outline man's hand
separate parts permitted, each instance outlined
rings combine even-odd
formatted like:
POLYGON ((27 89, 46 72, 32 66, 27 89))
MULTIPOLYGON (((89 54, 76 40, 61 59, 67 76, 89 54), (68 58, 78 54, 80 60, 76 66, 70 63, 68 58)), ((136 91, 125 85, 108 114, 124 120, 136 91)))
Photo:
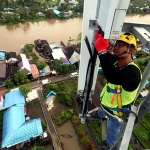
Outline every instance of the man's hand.
POLYGON ((97 33, 95 36, 96 40, 94 44, 95 48, 97 51, 98 52, 102 51, 107 49, 108 45, 108 40, 103 38, 102 35, 97 33))

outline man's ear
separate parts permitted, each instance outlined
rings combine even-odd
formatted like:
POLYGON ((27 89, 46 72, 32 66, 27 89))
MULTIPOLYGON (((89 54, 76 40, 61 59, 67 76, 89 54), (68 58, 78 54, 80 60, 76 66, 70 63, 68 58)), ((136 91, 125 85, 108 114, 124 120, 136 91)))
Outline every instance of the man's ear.
POLYGON ((134 47, 130 47, 129 52, 129 53, 133 54, 132 53, 136 52, 136 49, 134 47))

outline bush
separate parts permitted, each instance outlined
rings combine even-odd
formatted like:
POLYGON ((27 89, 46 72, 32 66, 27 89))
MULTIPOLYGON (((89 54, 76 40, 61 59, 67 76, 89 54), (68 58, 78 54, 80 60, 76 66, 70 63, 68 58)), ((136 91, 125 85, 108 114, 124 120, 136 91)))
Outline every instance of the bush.
POLYGON ((67 121, 69 119, 70 119, 73 113, 73 109, 69 109, 71 110, 62 111, 60 115, 60 116, 53 118, 55 119, 55 123, 58 125, 60 125, 67 121))
POLYGON ((42 120, 41 122, 43 130, 45 130, 47 127, 46 123, 42 120))
POLYGON ((81 143, 85 145, 87 145, 90 141, 89 136, 87 134, 85 137, 84 135, 81 139, 81 143))
POLYGON ((84 135, 84 133, 82 125, 81 124, 77 126, 76 127, 75 129, 78 134, 83 135, 84 135))

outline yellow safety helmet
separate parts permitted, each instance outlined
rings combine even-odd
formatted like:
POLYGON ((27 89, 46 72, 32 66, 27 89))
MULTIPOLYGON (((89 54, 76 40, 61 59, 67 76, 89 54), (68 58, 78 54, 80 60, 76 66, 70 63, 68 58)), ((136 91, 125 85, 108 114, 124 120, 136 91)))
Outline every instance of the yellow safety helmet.
POLYGON ((136 52, 137 48, 136 40, 132 33, 123 33, 125 34, 121 34, 119 38, 118 37, 117 41, 123 41, 130 45, 134 45, 135 50, 136 52))

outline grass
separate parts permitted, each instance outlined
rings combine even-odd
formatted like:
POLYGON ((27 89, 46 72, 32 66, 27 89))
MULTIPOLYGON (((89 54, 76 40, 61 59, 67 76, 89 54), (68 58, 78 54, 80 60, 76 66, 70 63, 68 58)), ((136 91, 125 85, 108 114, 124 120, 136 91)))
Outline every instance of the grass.
POLYGON ((27 103, 27 108, 30 109, 36 108, 40 107, 40 103, 39 99, 36 99, 32 101, 27 103))
POLYGON ((93 136, 99 145, 102 141, 102 134, 101 121, 89 120, 88 122, 88 126, 90 129, 93 136))
POLYGON ((138 139, 145 149, 146 148, 150 148, 150 141, 149 143, 150 139, 150 133, 144 128, 143 127, 141 124, 138 124, 134 130, 133 132, 134 134, 138 139))

